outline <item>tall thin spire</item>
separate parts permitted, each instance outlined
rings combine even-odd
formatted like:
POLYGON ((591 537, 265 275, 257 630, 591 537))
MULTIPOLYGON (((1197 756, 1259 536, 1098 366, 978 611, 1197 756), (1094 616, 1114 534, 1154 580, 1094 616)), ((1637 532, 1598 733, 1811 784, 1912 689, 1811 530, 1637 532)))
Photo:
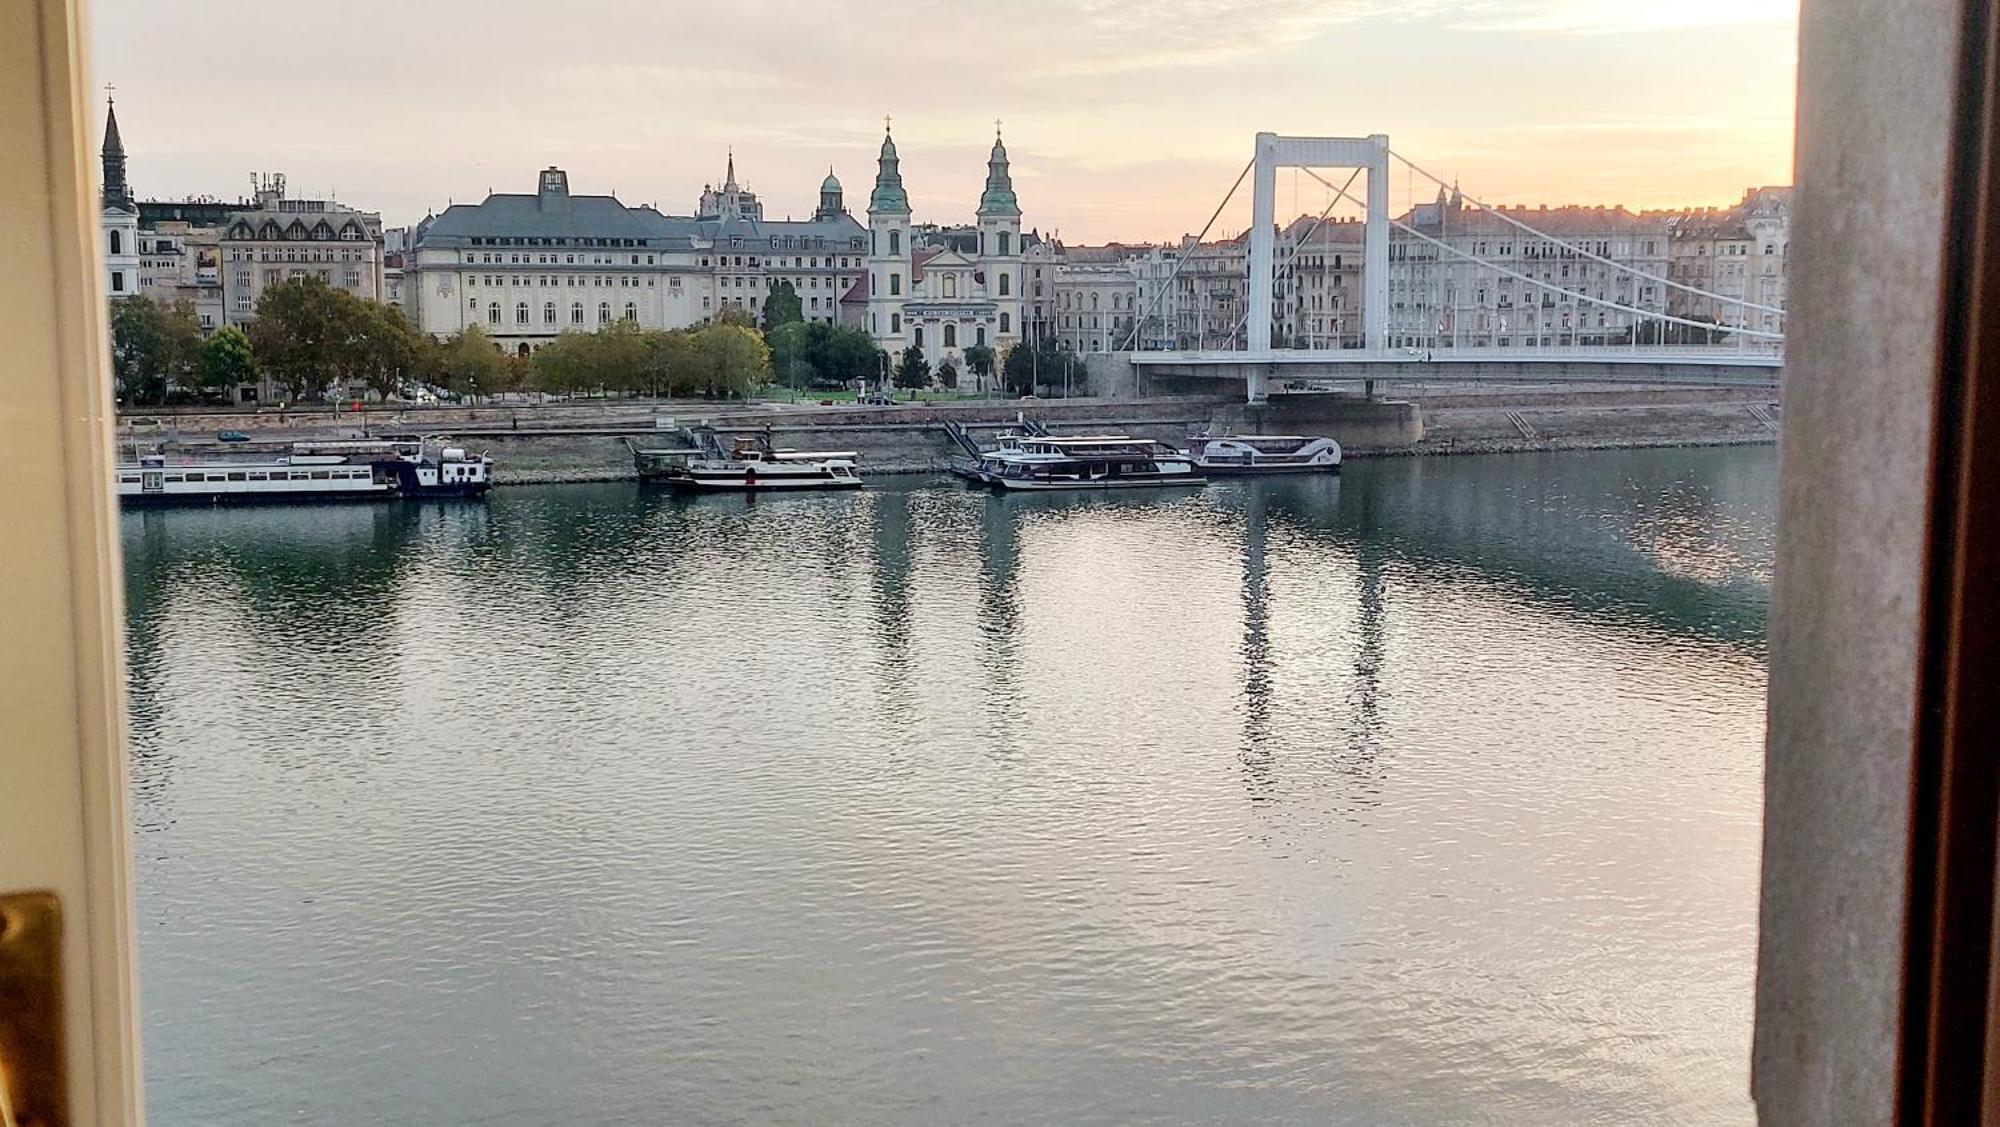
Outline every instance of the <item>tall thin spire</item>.
POLYGON ((104 140, 101 153, 102 171, 103 206, 132 210, 134 206, 130 189, 126 181, 126 156, 115 114, 115 101, 111 96, 107 86, 107 117, 104 140))
POLYGON ((729 146, 728 152, 726 176, 724 186, 725 190, 734 190, 738 187, 734 170, 733 157, 733 146, 729 146))

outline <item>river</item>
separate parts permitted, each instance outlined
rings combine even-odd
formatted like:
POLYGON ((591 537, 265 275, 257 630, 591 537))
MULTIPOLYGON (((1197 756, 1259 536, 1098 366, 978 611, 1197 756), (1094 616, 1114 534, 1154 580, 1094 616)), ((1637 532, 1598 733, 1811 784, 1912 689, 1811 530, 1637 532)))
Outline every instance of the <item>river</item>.
POLYGON ((626 484, 500 489, 483 503, 133 512, 124 515, 146 1097, 154 1124, 391 1123, 1747 1123, 1775 451, 1741 448, 1364 461, 1337 478, 1231 482, 1155 496, 993 496, 915 477, 840 496, 676 499, 626 484))

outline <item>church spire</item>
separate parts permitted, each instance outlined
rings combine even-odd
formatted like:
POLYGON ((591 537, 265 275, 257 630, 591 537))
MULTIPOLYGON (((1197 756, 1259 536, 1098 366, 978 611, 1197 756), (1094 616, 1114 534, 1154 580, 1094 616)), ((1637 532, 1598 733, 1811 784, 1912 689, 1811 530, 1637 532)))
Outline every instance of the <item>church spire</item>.
POLYGON ((1018 218, 1022 214, 1012 185, 1008 157, 1000 132, 1000 123, 996 121, 995 140, 989 156, 987 181, 979 203, 977 214, 981 216, 1009 216, 1018 218))
POLYGON ((733 191, 738 188, 733 161, 733 145, 728 150, 726 176, 724 186, 724 191, 733 191))
POLYGON ((900 176, 898 155, 889 127, 889 121, 885 117, 885 134, 878 158, 878 175, 869 202, 869 213, 877 213, 909 215, 911 208, 900 176))
POLYGON ((133 210, 132 194, 126 180, 126 156, 115 114, 115 101, 107 94, 107 119, 101 156, 102 164, 102 201, 104 208, 116 207, 133 210))

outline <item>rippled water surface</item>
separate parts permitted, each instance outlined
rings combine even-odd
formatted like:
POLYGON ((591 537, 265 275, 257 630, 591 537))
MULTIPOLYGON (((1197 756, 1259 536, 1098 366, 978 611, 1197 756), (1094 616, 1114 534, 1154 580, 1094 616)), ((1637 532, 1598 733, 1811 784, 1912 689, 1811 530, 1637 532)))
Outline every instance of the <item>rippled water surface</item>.
POLYGON ((1158 497, 994 497, 915 478, 844 496, 678 500, 622 485, 501 489, 483 504, 130 513, 125 516, 148 1099, 155 1124, 965 1122, 1746 1123, 1774 453, 1751 448, 1358 462, 1340 479, 1252 482, 1158 497))

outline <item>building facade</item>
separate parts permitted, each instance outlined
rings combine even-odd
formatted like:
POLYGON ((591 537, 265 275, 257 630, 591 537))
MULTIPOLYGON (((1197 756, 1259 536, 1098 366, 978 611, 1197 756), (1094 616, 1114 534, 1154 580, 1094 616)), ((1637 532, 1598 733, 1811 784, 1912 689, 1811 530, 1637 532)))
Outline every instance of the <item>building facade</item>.
POLYGON ((705 186, 693 216, 668 216, 649 206, 628 206, 610 195, 572 195, 566 171, 552 166, 540 174, 536 193, 494 193, 478 204, 454 205, 416 225, 402 259, 402 302, 421 329, 443 337, 477 323, 507 351, 526 354, 570 330, 594 331, 622 319, 646 329, 678 329, 706 323, 730 307, 761 319, 771 290, 788 282, 797 294, 805 320, 837 323, 841 298, 857 288, 864 275, 868 233, 845 209, 840 185, 830 169, 811 219, 767 221, 760 200, 737 183, 732 154, 722 187, 705 186))
POLYGON ((934 367, 946 360, 965 373, 964 349, 985 346, 1002 355, 1022 339, 1026 258, 1021 229, 1021 211, 1011 181, 1007 152, 997 132, 989 157, 988 172, 970 236, 944 228, 914 229, 894 138, 886 132, 878 156, 878 173, 869 203, 865 328, 895 363, 909 347, 920 348, 934 367))
POLYGON ((254 318, 257 300, 265 290, 286 280, 310 276, 367 301, 383 301, 383 237, 380 216, 331 200, 289 198, 283 172, 262 176, 249 209, 232 213, 222 228, 220 248, 226 323, 243 325, 254 318))
POLYGON ((1718 325, 1767 332, 1782 332, 1784 309, 1788 288, 1789 210, 1792 189, 1784 186, 1747 189, 1742 201, 1730 208, 1663 213, 1671 234, 1669 276, 1675 283, 1703 293, 1677 288, 1669 289, 1669 311, 1677 316, 1718 325))
POLYGON ((1114 243, 1096 247, 1087 246, 1065 247, 1054 280, 1056 331, 1055 340, 1060 348, 1081 353, 1128 351, 1132 347, 1140 300, 1139 279, 1133 265, 1141 250, 1114 243))

